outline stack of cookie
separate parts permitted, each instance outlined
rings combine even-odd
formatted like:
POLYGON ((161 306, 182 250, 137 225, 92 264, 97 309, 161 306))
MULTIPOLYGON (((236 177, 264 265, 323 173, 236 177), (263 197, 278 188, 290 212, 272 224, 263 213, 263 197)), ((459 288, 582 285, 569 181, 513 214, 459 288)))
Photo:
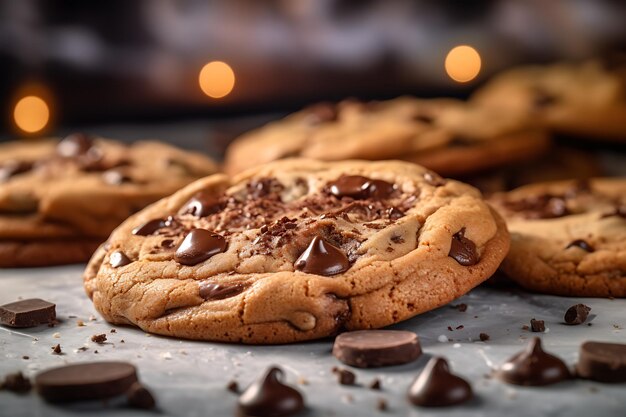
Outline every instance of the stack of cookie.
POLYGON ((186 185, 196 179, 216 172, 216 165, 204 156, 183 151, 162 143, 149 141, 136 143, 130 146, 111 140, 90 137, 83 134, 74 134, 60 141, 52 139, 0 144, 0 267, 40 266, 84 262, 118 225, 131 214, 186 185))

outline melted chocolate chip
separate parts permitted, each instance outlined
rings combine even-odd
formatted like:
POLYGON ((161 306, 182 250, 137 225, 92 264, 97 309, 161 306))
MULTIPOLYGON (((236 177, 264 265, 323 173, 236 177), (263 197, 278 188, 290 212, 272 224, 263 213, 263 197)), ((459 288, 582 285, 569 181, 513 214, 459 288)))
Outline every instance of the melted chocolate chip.
POLYGON ((176 251, 175 260, 181 264, 190 266, 195 265, 208 259, 213 256, 226 250, 227 244, 225 239, 219 235, 204 229, 193 229, 184 239, 176 251))
POLYGON ((392 207, 387 210, 387 214, 390 220, 394 221, 399 219, 405 216, 405 213, 403 212, 399 209, 395 207, 392 207))
POLYGON ((328 184, 329 190, 331 194, 338 198, 347 197, 355 199, 364 199, 368 198, 379 199, 384 199, 389 198, 395 189, 395 185, 385 181, 381 180, 370 179, 366 177, 355 175, 345 175, 328 184))
POLYGON ((154 234, 158 230, 165 227, 169 226, 168 221, 163 219, 153 219, 133 229, 132 232, 133 235, 146 236, 154 234))
POLYGON ((120 251, 115 251, 110 255, 109 262, 112 267, 115 268, 121 267, 129 264, 133 262, 127 257, 127 255, 120 251))
POLYGON ((530 321, 531 326, 530 327, 530 328, 532 332, 545 332, 545 321, 543 320, 538 320, 534 318, 533 317, 530 321))
POLYGON ((296 414, 304 409, 304 400, 300 392, 282 382, 283 371, 277 367, 271 367, 266 372, 262 378, 249 386, 238 399, 238 405, 239 411, 243 416, 266 417, 273 417, 288 416, 296 414))
POLYGON ((299 257, 295 263, 295 268, 305 273, 329 276, 338 274, 344 272, 349 269, 350 265, 349 261, 346 255, 342 250, 327 242, 318 236, 315 236, 312 240, 307 248, 299 257))
POLYGON ((557 357, 543 351, 540 338, 536 337, 530 341, 525 350, 513 356, 498 369, 496 376, 503 381, 511 384, 529 386, 542 386, 557 383, 570 377, 570 373, 567 367, 563 361, 557 357))
POLYGON ((447 362, 444 358, 438 357, 433 357, 409 388, 408 397, 413 404, 426 407, 440 407, 456 405, 467 401, 471 399, 473 395, 471 387, 467 381, 460 377, 451 373, 447 362))
POLYGON ((199 289, 199 295, 206 300, 219 300, 232 297, 236 295, 241 293, 245 288, 242 284, 226 285, 213 283, 203 281, 198 283, 199 289))
POLYGON ((66 137, 58 143, 56 150, 58 155, 62 157, 68 158, 75 157, 86 154, 93 145, 93 140, 87 134, 83 133, 75 133, 66 137))
POLYGON ((33 168, 33 164, 28 162, 11 160, 3 162, 0 166, 0 183, 4 182, 8 180, 12 177, 29 171, 33 168))
POLYGON ((212 194, 207 192, 199 192, 192 197, 183 207, 180 211, 181 214, 190 214, 196 217, 205 217, 219 212, 224 208, 224 204, 216 197, 212 194))
POLYGON ((586 305, 582 304, 577 304, 570 307, 566 312, 564 316, 564 320, 566 324, 573 325, 578 325, 584 323, 587 319, 591 308, 586 305))
POLYGON ((478 263, 479 259, 474 242, 464 237, 465 229, 463 227, 460 231, 453 235, 450 250, 448 256, 454 258, 460 265, 467 266, 471 266, 478 263))
POLYGON ((581 239, 578 239, 573 241, 566 246, 566 249, 568 249, 575 246, 580 248, 588 252, 594 252, 594 248, 587 242, 586 241, 581 239))

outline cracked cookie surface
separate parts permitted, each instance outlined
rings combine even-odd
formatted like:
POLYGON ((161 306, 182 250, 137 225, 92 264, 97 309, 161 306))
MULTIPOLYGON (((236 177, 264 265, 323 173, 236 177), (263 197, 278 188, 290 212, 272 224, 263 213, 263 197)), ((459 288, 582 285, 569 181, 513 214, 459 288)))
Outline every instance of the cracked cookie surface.
POLYGON ((152 141, 141 141, 129 146, 113 140, 92 137, 76 133, 60 141, 55 139, 0 144, 0 267, 53 265, 86 261, 112 230, 131 214, 199 178, 217 171, 216 165, 206 157, 152 141))
POLYGON ((487 279, 496 269, 508 250, 509 238, 502 219, 483 201, 477 189, 442 177, 414 164, 396 161, 375 162, 353 161, 330 163, 302 159, 279 161, 241 173, 231 180, 224 174, 203 178, 127 219, 95 254, 85 273, 85 287, 97 310, 110 322, 137 325, 146 331, 185 338, 250 343, 284 343, 330 336, 342 329, 362 329, 383 327, 445 304, 487 279))
POLYGON ((489 200, 505 218, 511 235, 511 249, 501 267, 505 274, 524 287, 539 292, 569 296, 626 297, 626 179, 608 179, 565 181, 528 185, 509 192, 495 195, 489 200))
POLYGON ((399 159, 423 165, 443 175, 465 174, 532 158, 545 152, 550 143, 546 133, 535 125, 532 119, 520 113, 503 112, 492 108, 485 109, 452 99, 423 100, 410 97, 401 97, 392 100, 368 103, 349 100, 336 104, 324 103, 315 105, 245 134, 234 141, 226 151, 225 171, 232 174, 260 164, 290 157, 301 157, 329 161, 352 159, 380 160, 399 159))

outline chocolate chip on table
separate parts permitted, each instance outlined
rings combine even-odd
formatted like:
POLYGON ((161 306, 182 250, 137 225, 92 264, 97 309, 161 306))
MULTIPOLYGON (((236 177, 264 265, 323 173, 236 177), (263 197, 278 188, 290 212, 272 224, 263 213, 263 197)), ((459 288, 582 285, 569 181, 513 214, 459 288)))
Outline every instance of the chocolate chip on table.
POLYGON ((0 306, 0 323, 6 326, 20 328, 33 327, 42 324, 47 324, 54 323, 56 319, 56 315, 55 304, 46 301, 41 299, 26 299, 7 304, 0 306))
POLYGON ((357 200, 370 198, 375 199, 385 199, 390 197, 395 189, 395 185, 385 181, 372 179, 357 175, 345 175, 328 184, 329 188, 331 194, 338 198, 349 197, 357 200))
POLYGON ((480 341, 488 341, 490 339, 490 335, 486 333, 480 333, 479 336, 480 341))
POLYGON ((294 263, 296 269, 306 273, 328 276, 335 275, 344 272, 350 268, 350 263, 345 253, 340 249, 316 235, 305 250, 294 263))
POLYGON ((579 353, 579 359, 576 368, 576 372, 579 377, 596 381, 610 383, 622 383, 626 382, 626 344, 610 343, 591 341, 587 341, 580 346, 579 353))
POLYGON ((58 344, 52 347, 52 351, 54 354, 61 355, 62 353, 62 349, 60 344, 58 344))
POLYGON ((537 320, 533 318, 530 321, 531 326, 530 327, 531 331, 534 332, 545 332, 545 322, 542 320, 537 320))
POLYGON ((4 390, 9 391, 20 394, 24 394, 29 392, 32 387, 30 380, 21 373, 23 372, 19 372, 11 374, 7 374, 2 382, 0 382, 0 390, 4 390))
POLYGON ((441 357, 433 357, 429 361, 424 369, 411 385, 408 392, 408 397, 411 402, 416 405, 426 407, 442 407, 456 405, 470 400, 473 396, 472 388, 466 380, 450 372, 447 361, 441 357))
POLYGON ((92 335, 91 337, 91 341, 100 344, 104 344, 104 343, 107 339, 106 333, 105 335, 104 333, 102 334, 92 335))
POLYGON ((467 304, 463 303, 455 305, 451 305, 450 307, 455 309, 459 311, 459 312, 463 312, 467 311, 467 304))
POLYGON ((479 259, 475 243, 464 236, 465 232, 465 228, 462 228, 461 230, 452 236, 451 245, 448 256, 456 260, 460 265, 467 266, 471 266, 478 263, 479 259))
POLYGON ((360 331, 345 332, 336 337, 332 351, 334 356, 345 364, 361 368, 380 367, 404 364, 416 360, 422 352, 418 337, 414 332, 395 330, 358 330, 360 331))
POLYGON ((198 283, 199 289, 199 295, 206 300, 219 300, 229 298, 241 293, 245 289, 244 285, 240 284, 232 284, 232 285, 212 283, 210 282, 202 281, 198 283))
POLYGON ((556 383, 569 378, 570 373, 565 363, 557 357, 546 352, 542 348, 540 338, 536 337, 530 341, 525 349, 513 356, 502 365, 496 372, 496 377, 505 382, 516 385, 531 386, 542 386, 556 383))
POLYGON ((578 247, 582 249, 587 252, 594 252, 594 248, 586 241, 581 239, 578 239, 573 241, 566 246, 566 250, 572 247, 578 247))
POLYGON ((167 220, 163 219, 152 219, 145 223, 134 228, 131 233, 134 235, 142 236, 146 236, 154 234, 158 230, 168 226, 167 220))
POLYGON ((348 370, 342 368, 335 367, 331 370, 337 377, 339 384, 344 385, 355 385, 356 379, 356 375, 352 372, 348 370))
POLYGON ((384 398, 380 398, 378 399, 377 400, 377 408, 379 411, 383 411, 387 410, 388 407, 387 402, 384 398))
POLYGON ((84 133, 74 133, 67 136, 57 144, 56 150, 58 155, 62 157, 69 158, 86 154, 93 145, 93 141, 90 136, 84 133))
POLYGON ((301 393, 294 388, 283 383, 283 371, 277 367, 270 367, 260 379, 252 383, 241 395, 238 400, 238 410, 241 416, 267 417, 284 416, 290 416, 296 414, 304 409, 304 399, 301 393))
POLYGON ((129 264, 133 262, 128 258, 128 256, 127 255, 120 251, 114 251, 110 256, 109 261, 110 265, 114 268, 116 268, 128 265, 129 264))
POLYGON ((74 364, 51 369, 39 373, 35 379, 35 386, 37 391, 46 401, 56 403, 105 399, 124 394, 138 381, 135 367, 129 363, 121 362, 93 362, 89 363, 74 364))
POLYGON ((135 382, 126 392, 126 395, 128 403, 131 407, 139 409, 145 409, 147 410, 155 408, 156 402, 153 396, 149 390, 139 383, 135 382))
POLYGON ((227 243, 223 236, 214 233, 205 229, 192 229, 185 237, 177 249, 175 255, 175 259, 178 263, 189 266, 192 266, 202 262, 217 254, 225 251, 227 247, 227 243))
POLYGON ((226 389, 229 391, 233 393, 239 393, 239 387, 237 382, 233 380, 232 380, 227 384, 226 389))
POLYGON ((189 214, 199 218, 208 216, 220 212, 224 206, 220 201, 220 199, 211 193, 201 191, 197 193, 184 205, 180 211, 181 214, 189 214))
POLYGON ((375 390, 381 390, 382 388, 382 384, 380 380, 381 379, 376 378, 372 380, 368 386, 370 389, 375 390))
POLYGON ((588 317, 591 308, 583 304, 577 304, 568 308, 564 316, 564 320, 566 324, 571 325, 578 325, 584 323, 588 317))

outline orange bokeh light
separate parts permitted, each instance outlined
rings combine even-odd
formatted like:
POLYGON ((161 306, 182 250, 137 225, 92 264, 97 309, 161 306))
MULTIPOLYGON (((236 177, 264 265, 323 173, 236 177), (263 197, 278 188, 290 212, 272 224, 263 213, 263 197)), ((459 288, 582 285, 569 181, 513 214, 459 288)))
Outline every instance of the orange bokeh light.
POLYGON ((14 107, 13 116, 16 126, 21 130, 27 133, 35 133, 41 131, 48 125, 50 118, 50 107, 43 98, 33 95, 29 95, 19 99, 14 107))
POLYGON ((448 52, 445 61, 445 69, 449 77, 460 83, 472 81, 479 73, 481 68, 481 58, 477 50, 470 46, 466 45, 461 45, 455 47, 448 52))
POLYGON ((235 75, 233 70, 227 63, 220 61, 213 61, 206 64, 201 70, 199 76, 199 84, 202 91, 208 96, 212 98, 221 98, 230 94, 234 87, 235 83, 235 75))

